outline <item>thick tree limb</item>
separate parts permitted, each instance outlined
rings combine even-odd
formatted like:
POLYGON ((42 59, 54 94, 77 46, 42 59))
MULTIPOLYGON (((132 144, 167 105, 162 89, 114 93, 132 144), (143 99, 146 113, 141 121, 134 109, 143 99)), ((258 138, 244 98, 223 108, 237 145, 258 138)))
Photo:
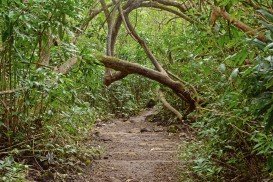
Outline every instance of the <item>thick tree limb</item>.
MULTIPOLYGON (((130 36, 135 40, 140 43, 140 44, 144 49, 147 55, 150 59, 156 68, 157 69, 162 72, 166 72, 158 62, 155 57, 149 49, 146 43, 140 38, 131 24, 128 17, 129 12, 130 12, 135 8, 139 7, 139 6, 142 1, 138 1, 137 3, 131 5, 130 7, 128 3, 127 3, 124 8, 126 8, 127 6, 127 11, 125 16, 123 10, 123 9, 120 4, 121 3, 114 0, 113 1, 118 7, 119 15, 116 20, 115 23, 114 27, 112 28, 111 35, 112 38, 110 43, 110 47, 112 51, 112 54, 114 54, 114 48, 119 29, 122 23, 123 22, 126 29, 130 36), (128 11, 129 8, 130 11, 128 11)), ((109 72, 108 68, 108 72, 104 77, 104 82, 107 86, 114 82, 127 76, 127 73, 120 72, 112 73, 114 72, 109 72)), ((107 73, 107 68, 106 71, 107 73)))
MULTIPOLYGON (((114 51, 115 50, 115 46, 117 38, 120 28, 122 24, 122 16, 119 14, 117 17, 113 26, 112 34, 111 49, 112 50, 114 51)), ((137 1, 131 0, 129 1, 125 4, 126 5, 122 7, 123 11, 123 15, 126 16, 131 12, 136 9, 140 7, 140 5, 145 1, 143 0, 139 0, 137 1)))
POLYGON ((168 75, 179 81, 185 85, 188 85, 191 89, 191 91, 194 95, 194 97, 197 102, 198 104, 200 100, 199 98, 199 95, 195 87, 189 83, 183 80, 182 80, 176 75, 169 71, 167 71, 168 75))
MULTIPOLYGON (((107 49, 111 51, 107 53, 114 56, 114 49, 118 33, 120 29, 122 22, 122 20, 125 21, 124 18, 123 9, 133 9, 127 13, 132 11, 135 8, 133 7, 137 7, 145 0, 136 0, 138 1, 132 0, 128 0, 126 4, 122 7, 121 6, 116 0, 112 0, 115 5, 116 3, 119 13, 114 23, 113 19, 112 22, 112 28, 108 30, 107 49)), ((126 73, 118 72, 114 72, 112 71, 108 68, 106 68, 104 76, 104 82, 107 86, 114 82, 127 76, 127 74, 126 73)))
POLYGON ((115 2, 118 4, 118 9, 120 16, 121 17, 124 24, 125 28, 129 34, 130 35, 132 36, 132 34, 129 28, 125 19, 125 18, 122 7, 121 6, 121 2, 119 2, 117 3, 116 0, 112 0, 115 2))
POLYGON ((104 78, 104 84, 107 86, 111 85, 113 82, 120 80, 126 77, 129 73, 122 71, 124 72, 118 71, 109 75, 105 75, 104 78))
MULTIPOLYGON (((110 48, 114 53, 114 48, 119 29, 122 23, 123 20, 124 24, 124 25, 129 34, 133 37, 133 39, 137 40, 140 45, 141 45, 149 59, 151 60, 157 70, 166 74, 165 70, 164 70, 155 57, 148 47, 145 41, 139 37, 135 30, 131 24, 128 17, 128 14, 133 10, 140 7, 152 7, 167 11, 179 16, 187 20, 187 21, 194 22, 190 18, 183 14, 179 12, 167 7, 155 2, 146 2, 138 1, 137 3, 133 4, 126 9, 125 14, 119 4, 119 15, 116 20, 112 30, 111 48, 110 48)), ((117 75, 113 75, 113 78, 119 76, 117 75)), ((108 73, 108 78, 110 78, 109 74, 108 73)), ((116 2, 115 0, 113 1, 116 2)))
POLYGON ((102 6, 106 19, 108 28, 107 40, 106 45, 106 55, 111 56, 113 56, 113 53, 111 47, 112 36, 113 22, 114 12, 113 10, 110 14, 110 11, 108 9, 104 0, 100 0, 100 2, 102 6))
MULTIPOLYGON (((152 52, 148 47, 146 43, 137 33, 131 23, 128 16, 131 11, 137 8, 144 7, 152 7, 166 11, 170 12, 183 18, 189 21, 194 22, 185 15, 173 9, 155 2, 153 3, 149 2, 145 2, 141 0, 135 2, 128 6, 127 5, 127 9, 118 6, 119 14, 114 23, 111 33, 111 45, 112 55, 114 55, 114 49, 117 36, 121 26, 122 22, 124 22, 124 25, 130 36, 138 42, 144 50, 149 59, 151 60, 155 67, 157 71, 152 70, 144 67, 140 65, 128 62, 122 62, 122 60, 119 60, 118 64, 111 64, 115 62, 108 62, 105 60, 117 59, 112 57, 103 57, 108 59, 101 59, 105 67, 113 69, 117 71, 111 74, 106 74, 104 78, 104 84, 109 85, 115 81, 119 80, 125 77, 129 74, 138 74, 159 82, 160 83, 167 86, 173 90, 180 98, 184 100, 189 104, 189 108, 186 113, 188 113, 195 109, 195 100, 191 96, 189 91, 186 91, 181 83, 171 79, 166 72, 159 63, 155 57, 152 52), (129 64, 134 64, 133 68, 129 64)), ((116 0, 113 0, 114 3, 117 4, 116 0)))
POLYGON ((138 64, 122 60, 117 58, 106 56, 101 56, 97 59, 102 63, 103 63, 105 67, 113 69, 117 71, 118 71, 129 74, 137 74, 145 77, 158 82, 170 88, 182 99, 189 104, 189 108, 187 112, 187 113, 195 109, 195 102, 196 102, 192 97, 189 91, 185 89, 181 83, 177 81, 172 80, 171 78, 164 74, 158 71, 153 70, 148 68, 146 68, 138 64))
MULTIPOLYGON (((100 2, 102 6, 106 19, 108 28, 107 38, 106 45, 106 55, 109 56, 113 56, 113 54, 114 54, 112 49, 111 48, 112 35, 113 25, 113 12, 109 13, 111 12, 109 11, 104 0, 100 0, 100 2)), ((105 78, 105 81, 107 77, 111 77, 112 76, 111 69, 107 68, 105 68, 104 80, 105 78)))

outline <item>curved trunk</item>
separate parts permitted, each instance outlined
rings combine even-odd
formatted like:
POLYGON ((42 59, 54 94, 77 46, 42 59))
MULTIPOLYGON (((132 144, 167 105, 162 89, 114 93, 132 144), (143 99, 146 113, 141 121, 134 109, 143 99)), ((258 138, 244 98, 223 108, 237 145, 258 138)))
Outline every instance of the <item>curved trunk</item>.
MULTIPOLYGON (((164 73, 147 68, 139 64, 126 61, 117 58, 106 56, 101 56, 97 59, 107 68, 110 68, 120 72, 121 73, 125 75, 133 74, 137 74, 145 77, 158 82, 168 87, 173 90, 176 94, 177 95, 189 105, 189 107, 185 114, 187 114, 192 111, 196 108, 196 101, 192 96, 190 92, 184 88, 184 86, 181 82, 177 81, 175 81, 170 77, 164 73)), ((118 80, 120 79, 116 79, 112 80, 107 80, 112 83, 113 82, 118 80)))

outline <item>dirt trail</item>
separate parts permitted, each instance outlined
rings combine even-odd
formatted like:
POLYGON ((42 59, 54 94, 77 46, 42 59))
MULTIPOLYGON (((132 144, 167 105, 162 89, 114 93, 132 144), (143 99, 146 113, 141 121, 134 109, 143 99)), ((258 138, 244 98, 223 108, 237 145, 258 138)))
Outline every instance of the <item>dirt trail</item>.
POLYGON ((99 145, 105 148, 105 152, 101 158, 102 159, 95 160, 94 164, 88 175, 90 179, 85 179, 82 181, 99 182, 179 182, 179 168, 181 168, 181 164, 177 157, 178 153, 178 148, 181 141, 179 134, 171 134, 167 132, 165 127, 159 126, 155 123, 146 122, 145 118, 154 112, 150 110, 142 112, 139 116, 133 117, 125 121, 121 120, 116 120, 106 123, 98 123, 96 127, 93 135, 95 139, 94 141, 94 145, 99 145))

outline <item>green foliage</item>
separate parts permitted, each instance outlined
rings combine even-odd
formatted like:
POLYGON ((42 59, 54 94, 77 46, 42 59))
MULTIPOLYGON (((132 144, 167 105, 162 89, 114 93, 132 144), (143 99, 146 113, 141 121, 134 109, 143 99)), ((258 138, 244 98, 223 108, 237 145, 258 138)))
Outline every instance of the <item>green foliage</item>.
MULTIPOLYGON (((90 130, 98 117, 104 119, 112 116, 125 117, 135 114, 151 100, 156 100, 158 84, 138 76, 130 75, 106 88, 102 83, 104 68, 95 58, 95 54, 105 52, 106 30, 105 17, 100 13, 87 28, 84 34, 75 41, 75 36, 81 33, 81 23, 86 22, 90 13, 89 6, 97 6, 94 0, 75 1, 71 0, 30 0, 26 1, 16 0, 1 0, 0 5, 0 91, 8 91, 12 93, 0 94, 0 119, 0 170, 1 180, 23 180, 30 167, 45 172, 40 176, 33 176, 38 180, 61 180, 68 179, 67 172, 81 172, 80 167, 89 165, 94 155, 99 155, 100 150, 85 145, 84 141, 89 135, 90 130), (59 74, 55 68, 74 56, 79 60, 73 70, 66 74, 59 74), (24 160, 27 156, 31 156, 29 160, 24 160), (43 61, 50 61, 44 65, 43 61)), ((255 11, 245 1, 238 0, 213 2, 231 14, 232 18, 241 20, 265 33, 268 43, 254 38, 247 39, 244 33, 219 17, 214 27, 208 26, 211 7, 206 5, 198 10, 193 8, 187 12, 190 17, 195 17, 201 23, 192 25, 165 12, 143 9, 137 10, 129 15, 137 31, 164 67, 182 80, 185 88, 191 91, 197 90, 196 98, 201 101, 197 106, 196 112, 191 114, 184 122, 192 126, 198 140, 186 144, 188 150, 181 153, 181 159, 188 161, 188 169, 185 173, 185 180, 214 181, 233 181, 239 179, 245 181, 262 181, 273 169, 272 145, 273 103, 272 91, 273 87, 273 63, 272 59, 273 41, 273 14, 266 9, 265 1, 256 1, 255 4, 265 8, 255 11), (256 13, 263 17, 259 21, 252 15, 256 13)), ((150 68, 152 65, 139 44, 130 37, 126 29, 122 26, 116 45, 116 55, 120 58, 138 63, 150 68)), ((182 113, 186 110, 186 105, 166 88, 161 88, 166 94, 166 99, 182 113)), ((159 116, 166 122, 174 122, 172 114, 159 106, 162 111, 159 116)))
POLYGON ((271 49, 272 39, 272 32, 270 28, 273 24, 272 14, 265 10, 258 10, 266 19, 268 23, 265 24, 262 20, 263 27, 267 29, 267 35, 269 39, 268 43, 264 45, 263 50, 255 59, 255 67, 249 69, 245 71, 244 76, 244 81, 245 93, 251 98, 252 102, 253 113, 257 121, 263 121, 260 125, 261 128, 257 131, 266 131, 266 133, 261 133, 256 131, 255 135, 253 135, 252 139, 256 144, 253 149, 260 155, 267 157, 268 161, 268 170, 273 171, 272 158, 272 143, 270 138, 272 137, 272 131, 273 121, 272 123, 273 115, 273 111, 272 92, 273 86, 272 81, 273 77, 272 66, 272 53, 271 49))
POLYGON ((16 181, 22 181, 24 180, 26 176, 25 175, 27 172, 29 168, 29 166, 25 165, 15 162, 12 156, 9 156, 0 161, 0 172, 1 176, 0 180, 3 181, 11 182, 16 181))
POLYGON ((13 90, 17 91, 8 95, 0 95, 1 103, 5 103, 0 110, 1 135, 0 136, 1 146, 0 152, 1 158, 7 154, 11 154, 2 163, 1 176, 7 180, 16 181, 20 181, 24 180, 26 171, 24 165, 31 165, 30 176, 42 180, 55 178, 55 175, 47 175, 56 169, 60 173, 66 174, 69 170, 71 174, 78 171, 79 166, 90 165, 93 156, 99 153, 91 147, 87 148, 83 143, 79 144, 78 141, 84 141, 89 135, 90 129, 95 121, 97 113, 94 108, 90 107, 89 101, 85 99, 86 83, 76 81, 81 80, 81 74, 76 74, 62 75, 52 71, 53 67, 60 64, 78 52, 76 45, 71 44, 73 38, 77 30, 78 22, 83 20, 87 9, 84 8, 86 1, 11 1, 8 0, 4 1, 0 1, 0 23, 1 33, 0 49, 1 53, 0 70, 1 74, 0 83, 0 91, 13 90), (43 48, 50 56, 50 66, 39 65, 37 64, 42 58, 41 53, 43 48), (45 48, 51 40, 57 41, 58 45, 49 49, 45 48), (40 178, 36 173, 32 174, 34 169, 43 171, 40 178), (29 160, 25 160, 26 156, 30 156, 29 160), (13 158, 18 161, 14 162, 13 158))
POLYGON ((202 41, 209 41, 204 45, 214 45, 211 47, 219 47, 210 56, 209 61, 214 60, 214 63, 206 63, 208 58, 194 59, 194 63, 189 63, 182 71, 192 70, 193 73, 190 82, 196 84, 202 96, 206 101, 201 105, 200 110, 193 114, 197 119, 193 126, 198 132, 198 139, 204 140, 204 146, 194 146, 190 148, 190 158, 193 157, 191 178, 202 181, 206 180, 211 181, 221 181, 222 178, 231 180, 235 179, 242 180, 260 180, 266 178, 268 173, 264 171, 272 171, 272 83, 272 73, 271 46, 272 42, 270 29, 272 25, 271 14, 264 10, 259 11, 266 19, 261 22, 267 30, 266 34, 269 39, 268 43, 264 43, 256 39, 246 42, 244 37, 240 36, 234 28, 232 31, 233 39, 226 39, 227 33, 215 37, 215 35, 210 38, 202 36, 202 41), (263 164, 267 158, 267 165, 263 164), (259 48, 258 52, 255 47, 259 48))
MULTIPOLYGON (((86 145, 84 142, 89 135, 96 118, 106 118, 113 114, 117 116, 126 116, 134 114, 144 106, 151 96, 153 84, 135 76, 127 79, 122 83, 115 83, 109 88, 104 87, 101 79, 105 68, 97 64, 93 54, 104 51, 105 32, 100 28, 104 21, 101 15, 87 30, 85 35, 79 38, 78 44, 74 44, 74 37, 80 32, 81 24, 88 19, 89 8, 93 0, 83 1, 57 1, 53 0, 47 1, 36 0, 20 1, 2 0, 0 4, 0 32, 1 36, 0 45, 0 91, 16 91, 9 94, 0 95, 0 101, 7 106, 0 104, 0 155, 2 159, 8 154, 18 162, 11 162, 6 160, 2 163, 9 164, 10 168, 4 168, 0 173, 1 177, 13 176, 21 180, 25 179, 26 170, 21 166, 28 165, 32 169, 41 171, 41 176, 37 175, 31 169, 29 175, 36 180, 60 180, 69 179, 69 176, 81 171, 81 168, 90 164, 94 156, 100 154, 100 150, 86 145), (65 75, 60 74, 55 71, 55 66, 58 66, 75 55, 82 58, 72 71, 65 75), (48 65, 40 64, 46 56, 50 57, 48 65), (31 156, 29 160, 25 160, 26 156, 31 156)), ((121 52, 126 52, 126 49, 120 49, 121 52)), ((127 49, 133 49, 129 45, 127 49)))

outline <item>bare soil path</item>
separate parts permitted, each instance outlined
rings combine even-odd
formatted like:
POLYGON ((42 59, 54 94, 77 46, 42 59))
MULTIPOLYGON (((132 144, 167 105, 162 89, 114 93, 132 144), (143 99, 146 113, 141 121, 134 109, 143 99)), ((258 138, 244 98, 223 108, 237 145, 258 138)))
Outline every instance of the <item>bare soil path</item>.
POLYGON ((146 118, 154 112, 153 110, 143 111, 140 115, 126 120, 115 120, 104 123, 98 123, 94 130, 94 142, 93 140, 94 145, 101 145, 105 150, 105 152, 101 158, 95 161, 88 173, 88 177, 81 181, 100 182, 179 182, 179 171, 182 165, 178 158, 178 147, 183 139, 180 138, 182 134, 174 134, 168 133, 166 127, 159 126, 155 123, 145 121, 146 118))

